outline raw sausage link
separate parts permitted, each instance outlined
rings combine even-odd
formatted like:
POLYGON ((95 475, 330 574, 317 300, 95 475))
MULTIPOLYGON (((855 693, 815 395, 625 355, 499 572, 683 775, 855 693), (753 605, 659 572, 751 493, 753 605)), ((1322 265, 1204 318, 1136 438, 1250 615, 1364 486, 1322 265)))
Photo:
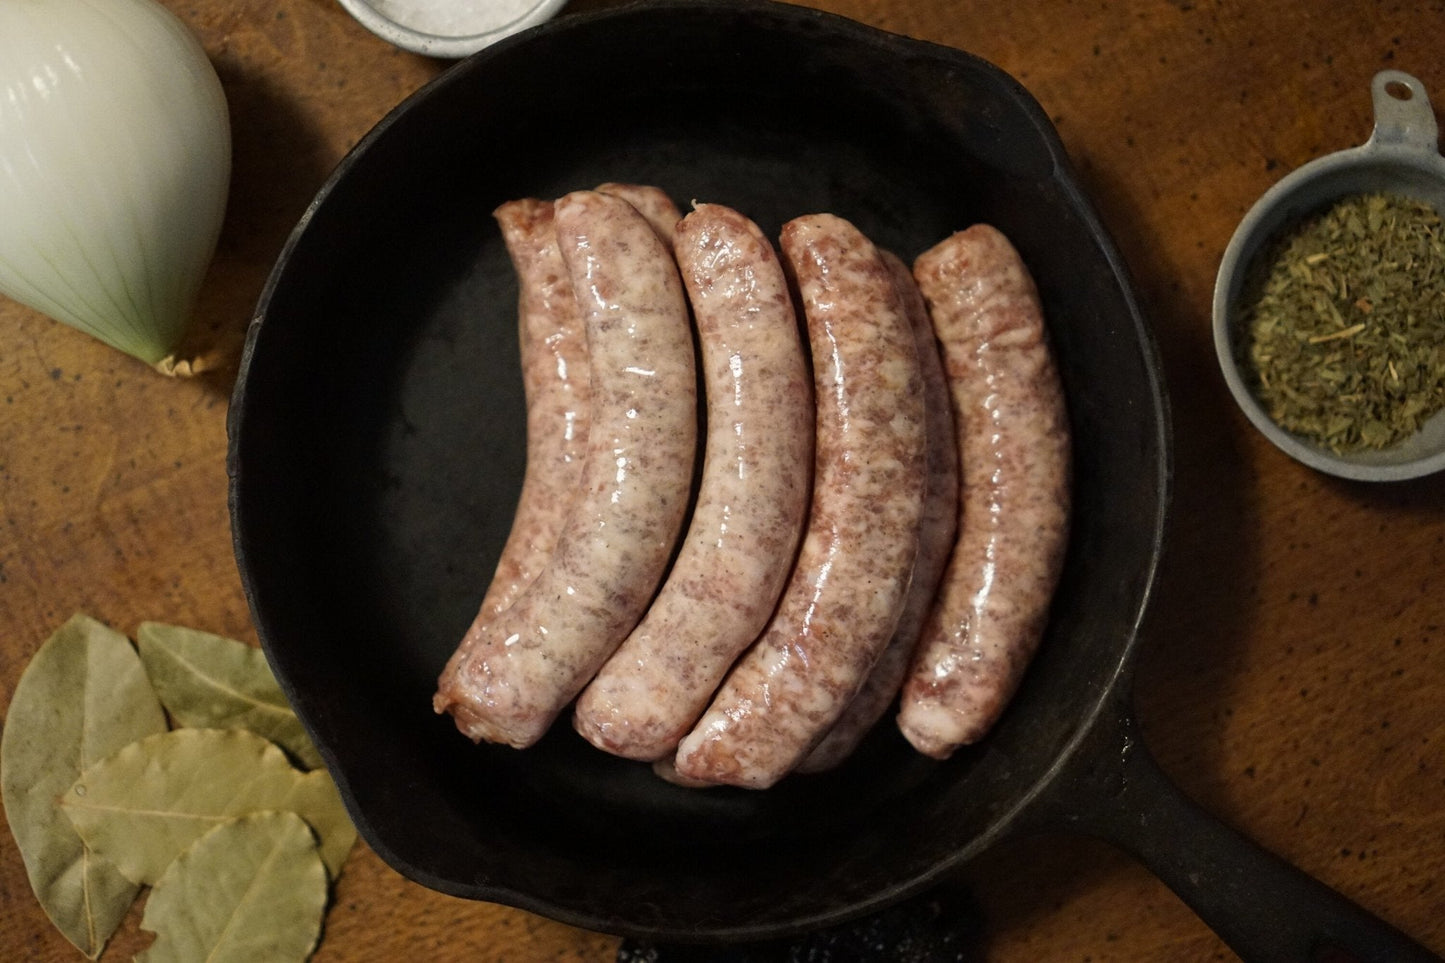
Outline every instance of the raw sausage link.
POLYGON ((625 200, 585 190, 556 201, 556 234, 585 320, 591 363, 593 412, 580 499, 569 514, 550 562, 514 604, 496 619, 473 627, 441 675, 433 707, 452 714, 459 729, 474 740, 501 742, 520 748, 536 742, 637 622, 657 588, 680 531, 688 500, 697 433, 694 351, 684 294, 673 258, 646 220, 625 200))
POLYGON ((872 244, 850 223, 831 215, 811 215, 790 222, 782 229, 782 249, 797 278, 812 350, 816 400, 815 479, 809 520, 799 555, 777 610, 761 638, 739 660, 703 717, 679 745, 674 766, 683 778, 765 789, 790 771, 823 735, 854 696, 895 630, 917 551, 925 466, 921 376, 912 333, 887 267, 872 244))
POLYGON ((913 269, 943 348, 958 425, 961 473, 960 533, 935 606, 904 689, 898 725, 907 739, 923 753, 939 758, 981 738, 992 726, 1012 696, 1041 639, 1066 548, 1070 515, 1071 457, 1068 422, 1062 387, 1049 345, 1037 289, 1021 258, 1001 232, 978 224, 939 243, 916 260, 913 269))
POLYGON ((682 215, 670 197, 661 189, 655 186, 616 182, 608 182, 597 186, 596 191, 626 200, 645 217, 666 245, 671 247, 673 240, 673 232, 682 215))
POLYGON ((817 772, 833 768, 847 758, 888 709, 898 695, 955 541, 959 500, 958 451, 948 385, 934 331, 921 294, 906 264, 891 252, 883 251, 906 310, 918 350, 922 376, 925 420, 927 476, 917 558, 901 616, 893 636, 859 692, 830 731, 797 768, 801 772, 817 772))
POLYGON ((508 607, 537 574, 551 554, 568 508, 574 502, 586 445, 590 389, 586 340, 580 310, 556 240, 552 202, 525 198, 502 204, 494 213, 518 279, 519 346, 526 410, 526 468, 512 526, 477 616, 488 620, 508 607))
POLYGON ((643 620, 608 661, 578 700, 573 725, 596 746, 631 759, 655 760, 671 752, 704 708, 731 664, 766 625, 789 573, 807 510, 813 435, 812 388, 786 277, 768 239, 744 215, 721 205, 701 204, 677 226, 675 253, 693 309, 701 347, 708 427, 700 488, 688 532, 667 579, 643 620))

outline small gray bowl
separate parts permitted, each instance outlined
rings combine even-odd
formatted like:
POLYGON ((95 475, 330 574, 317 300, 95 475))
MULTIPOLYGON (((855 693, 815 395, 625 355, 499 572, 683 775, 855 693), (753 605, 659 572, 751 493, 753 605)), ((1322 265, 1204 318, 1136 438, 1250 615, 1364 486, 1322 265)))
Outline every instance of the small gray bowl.
POLYGON ((1393 481, 1419 477, 1445 468, 1445 411, 1430 418, 1415 435, 1387 449, 1338 454, 1283 429, 1270 418, 1240 372, 1234 342, 1238 329, 1234 318, 1251 261, 1280 230, 1346 196, 1359 193, 1390 192, 1431 204, 1438 211, 1445 212, 1445 159, 1438 151, 1438 125, 1422 82, 1402 71, 1386 70, 1375 75, 1372 81, 1374 129, 1367 143, 1313 160, 1287 175, 1265 193, 1242 220, 1225 251, 1217 277, 1213 302, 1213 330, 1217 357, 1229 388, 1246 417, 1276 446, 1295 459, 1318 470, 1343 478, 1373 481, 1393 481))

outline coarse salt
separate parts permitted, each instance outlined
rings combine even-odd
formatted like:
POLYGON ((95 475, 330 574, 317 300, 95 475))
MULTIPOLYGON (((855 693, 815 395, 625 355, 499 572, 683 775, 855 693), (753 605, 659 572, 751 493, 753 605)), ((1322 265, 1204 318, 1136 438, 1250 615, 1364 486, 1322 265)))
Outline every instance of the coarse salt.
POLYGON ((459 37, 495 31, 524 16, 538 4, 536 0, 436 0, 369 0, 374 9, 394 22, 406 28, 440 37, 459 37))

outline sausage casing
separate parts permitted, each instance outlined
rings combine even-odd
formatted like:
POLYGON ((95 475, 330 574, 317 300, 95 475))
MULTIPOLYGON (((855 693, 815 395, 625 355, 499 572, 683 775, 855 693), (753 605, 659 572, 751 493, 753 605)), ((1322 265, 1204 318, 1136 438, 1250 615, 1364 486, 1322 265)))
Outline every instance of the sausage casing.
POLYGON ((785 224, 781 238, 785 259, 793 270, 804 309, 813 361, 815 404, 815 470, 809 518, 798 557, 776 611, 761 637, 738 661, 695 728, 680 742, 673 764, 682 778, 757 788, 768 787, 794 768, 839 716, 861 685, 896 627, 917 550, 925 461, 921 376, 914 339, 889 270, 875 247, 851 223, 832 215, 808 215, 785 224))
POLYGON ((701 480, 688 531, 665 582, 642 621, 617 650, 578 699, 573 725, 592 743, 619 756, 650 761, 668 754, 699 716, 732 662, 764 628, 783 588, 801 535, 810 489, 813 430, 812 388, 787 280, 768 238, 745 216, 722 205, 700 204, 676 226, 674 251, 693 310, 701 350, 707 430, 701 480))
POLYGON ((659 584, 681 528, 688 502, 697 432, 694 350, 684 293, 672 256, 645 218, 623 199, 583 190, 557 200, 554 217, 559 244, 585 321, 591 366, 592 414, 580 498, 570 511, 550 561, 515 602, 495 619, 474 624, 441 675, 433 707, 452 714, 459 729, 471 738, 524 747, 537 741, 636 623, 659 584))
POLYGON ((990 729, 1013 694, 1042 637, 1067 544, 1071 493, 1071 447, 1063 389, 1048 339, 1037 289, 1020 256, 1003 234, 988 225, 975 225, 940 242, 915 260, 914 273, 926 301, 942 348, 958 423, 961 480, 960 527, 957 542, 904 689, 899 718, 901 732, 919 751, 939 759, 980 738, 990 729))

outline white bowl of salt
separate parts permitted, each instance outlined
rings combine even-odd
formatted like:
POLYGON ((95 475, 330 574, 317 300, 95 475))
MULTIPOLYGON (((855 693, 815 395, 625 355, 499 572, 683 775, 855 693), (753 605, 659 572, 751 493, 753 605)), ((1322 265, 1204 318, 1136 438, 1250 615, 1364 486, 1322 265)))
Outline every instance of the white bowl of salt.
POLYGON ((464 57, 502 38, 550 19, 567 0, 339 0, 341 6, 371 32, 400 48, 431 57, 456 59, 464 57))

